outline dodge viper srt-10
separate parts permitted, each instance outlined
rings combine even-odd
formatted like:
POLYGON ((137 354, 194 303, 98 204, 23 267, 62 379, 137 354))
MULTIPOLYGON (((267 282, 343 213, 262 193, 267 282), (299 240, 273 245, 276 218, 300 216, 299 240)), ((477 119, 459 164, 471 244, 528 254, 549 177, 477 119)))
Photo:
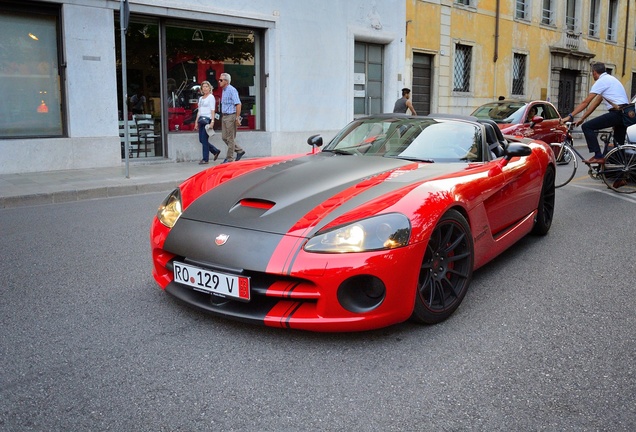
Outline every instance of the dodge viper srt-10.
POLYGON ((554 211, 555 160, 546 142, 504 136, 491 120, 443 115, 420 117, 384 114, 354 120, 323 147, 320 135, 308 138, 312 153, 246 160, 216 166, 192 176, 164 199, 150 228, 154 278, 163 290, 193 307, 221 316, 274 327, 320 331, 357 331, 377 328, 411 320, 432 325, 446 319, 458 308, 469 287, 474 270, 488 262, 529 233, 545 235, 551 227, 554 211))

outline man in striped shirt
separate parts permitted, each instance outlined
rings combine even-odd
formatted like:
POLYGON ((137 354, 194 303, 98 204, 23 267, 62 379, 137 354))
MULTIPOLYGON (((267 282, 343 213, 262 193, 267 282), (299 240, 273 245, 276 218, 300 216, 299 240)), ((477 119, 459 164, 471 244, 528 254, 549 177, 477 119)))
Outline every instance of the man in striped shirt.
POLYGON ((223 90, 220 104, 222 117, 222 139, 228 146, 226 157, 223 163, 234 161, 234 154, 236 151, 236 161, 241 159, 245 152, 235 141, 237 128, 240 124, 240 115, 242 106, 238 91, 231 84, 231 76, 226 73, 221 73, 219 80, 219 85, 223 90))

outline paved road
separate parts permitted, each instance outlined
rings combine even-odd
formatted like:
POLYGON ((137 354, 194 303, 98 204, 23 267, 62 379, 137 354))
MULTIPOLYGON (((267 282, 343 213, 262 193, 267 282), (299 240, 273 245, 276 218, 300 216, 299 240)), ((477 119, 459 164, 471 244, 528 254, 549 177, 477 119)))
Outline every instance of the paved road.
POLYGON ((604 186, 582 178, 557 192, 557 218, 547 238, 529 237, 477 273, 464 303, 450 320, 431 328, 407 323, 381 330, 356 334, 318 334, 277 330, 247 325, 205 315, 180 304, 157 289, 150 275, 148 226, 163 193, 0 210, 0 266, 3 276, 0 309, 0 431, 311 431, 636 431, 636 341, 634 248, 636 199, 605 191, 604 186))

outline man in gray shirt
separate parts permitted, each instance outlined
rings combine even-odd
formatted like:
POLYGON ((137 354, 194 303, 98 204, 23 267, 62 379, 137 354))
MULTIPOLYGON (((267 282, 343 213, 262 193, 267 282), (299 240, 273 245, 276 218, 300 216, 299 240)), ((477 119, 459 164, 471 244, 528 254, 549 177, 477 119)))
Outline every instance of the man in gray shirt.
POLYGON ((411 89, 407 88, 402 88, 402 98, 397 100, 394 106, 393 113, 406 113, 407 109, 411 110, 412 115, 417 115, 417 114, 410 100, 409 101, 411 89))

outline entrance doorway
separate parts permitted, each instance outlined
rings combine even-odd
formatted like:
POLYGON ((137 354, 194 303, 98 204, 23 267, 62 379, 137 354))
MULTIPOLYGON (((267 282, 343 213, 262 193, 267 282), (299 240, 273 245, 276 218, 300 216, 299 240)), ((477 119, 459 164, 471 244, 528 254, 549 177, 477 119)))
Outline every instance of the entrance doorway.
POLYGON ((433 56, 431 55, 414 53, 413 58, 413 79, 412 100, 413 106, 418 114, 419 115, 428 115, 431 111, 431 97, 433 65, 433 56))
POLYGON ((575 106, 575 97, 576 79, 579 73, 578 71, 573 70, 563 69, 560 73, 559 78, 558 101, 558 109, 560 114, 565 115, 573 110, 575 106))
POLYGON ((129 156, 135 158, 164 156, 161 114, 161 89, 159 51, 159 24, 154 20, 135 19, 130 21, 126 35, 126 70, 128 112, 123 114, 122 99, 121 42, 119 26, 116 26, 117 83, 119 112, 119 134, 122 148, 121 155, 125 157, 124 128, 128 128, 129 142, 129 156))

